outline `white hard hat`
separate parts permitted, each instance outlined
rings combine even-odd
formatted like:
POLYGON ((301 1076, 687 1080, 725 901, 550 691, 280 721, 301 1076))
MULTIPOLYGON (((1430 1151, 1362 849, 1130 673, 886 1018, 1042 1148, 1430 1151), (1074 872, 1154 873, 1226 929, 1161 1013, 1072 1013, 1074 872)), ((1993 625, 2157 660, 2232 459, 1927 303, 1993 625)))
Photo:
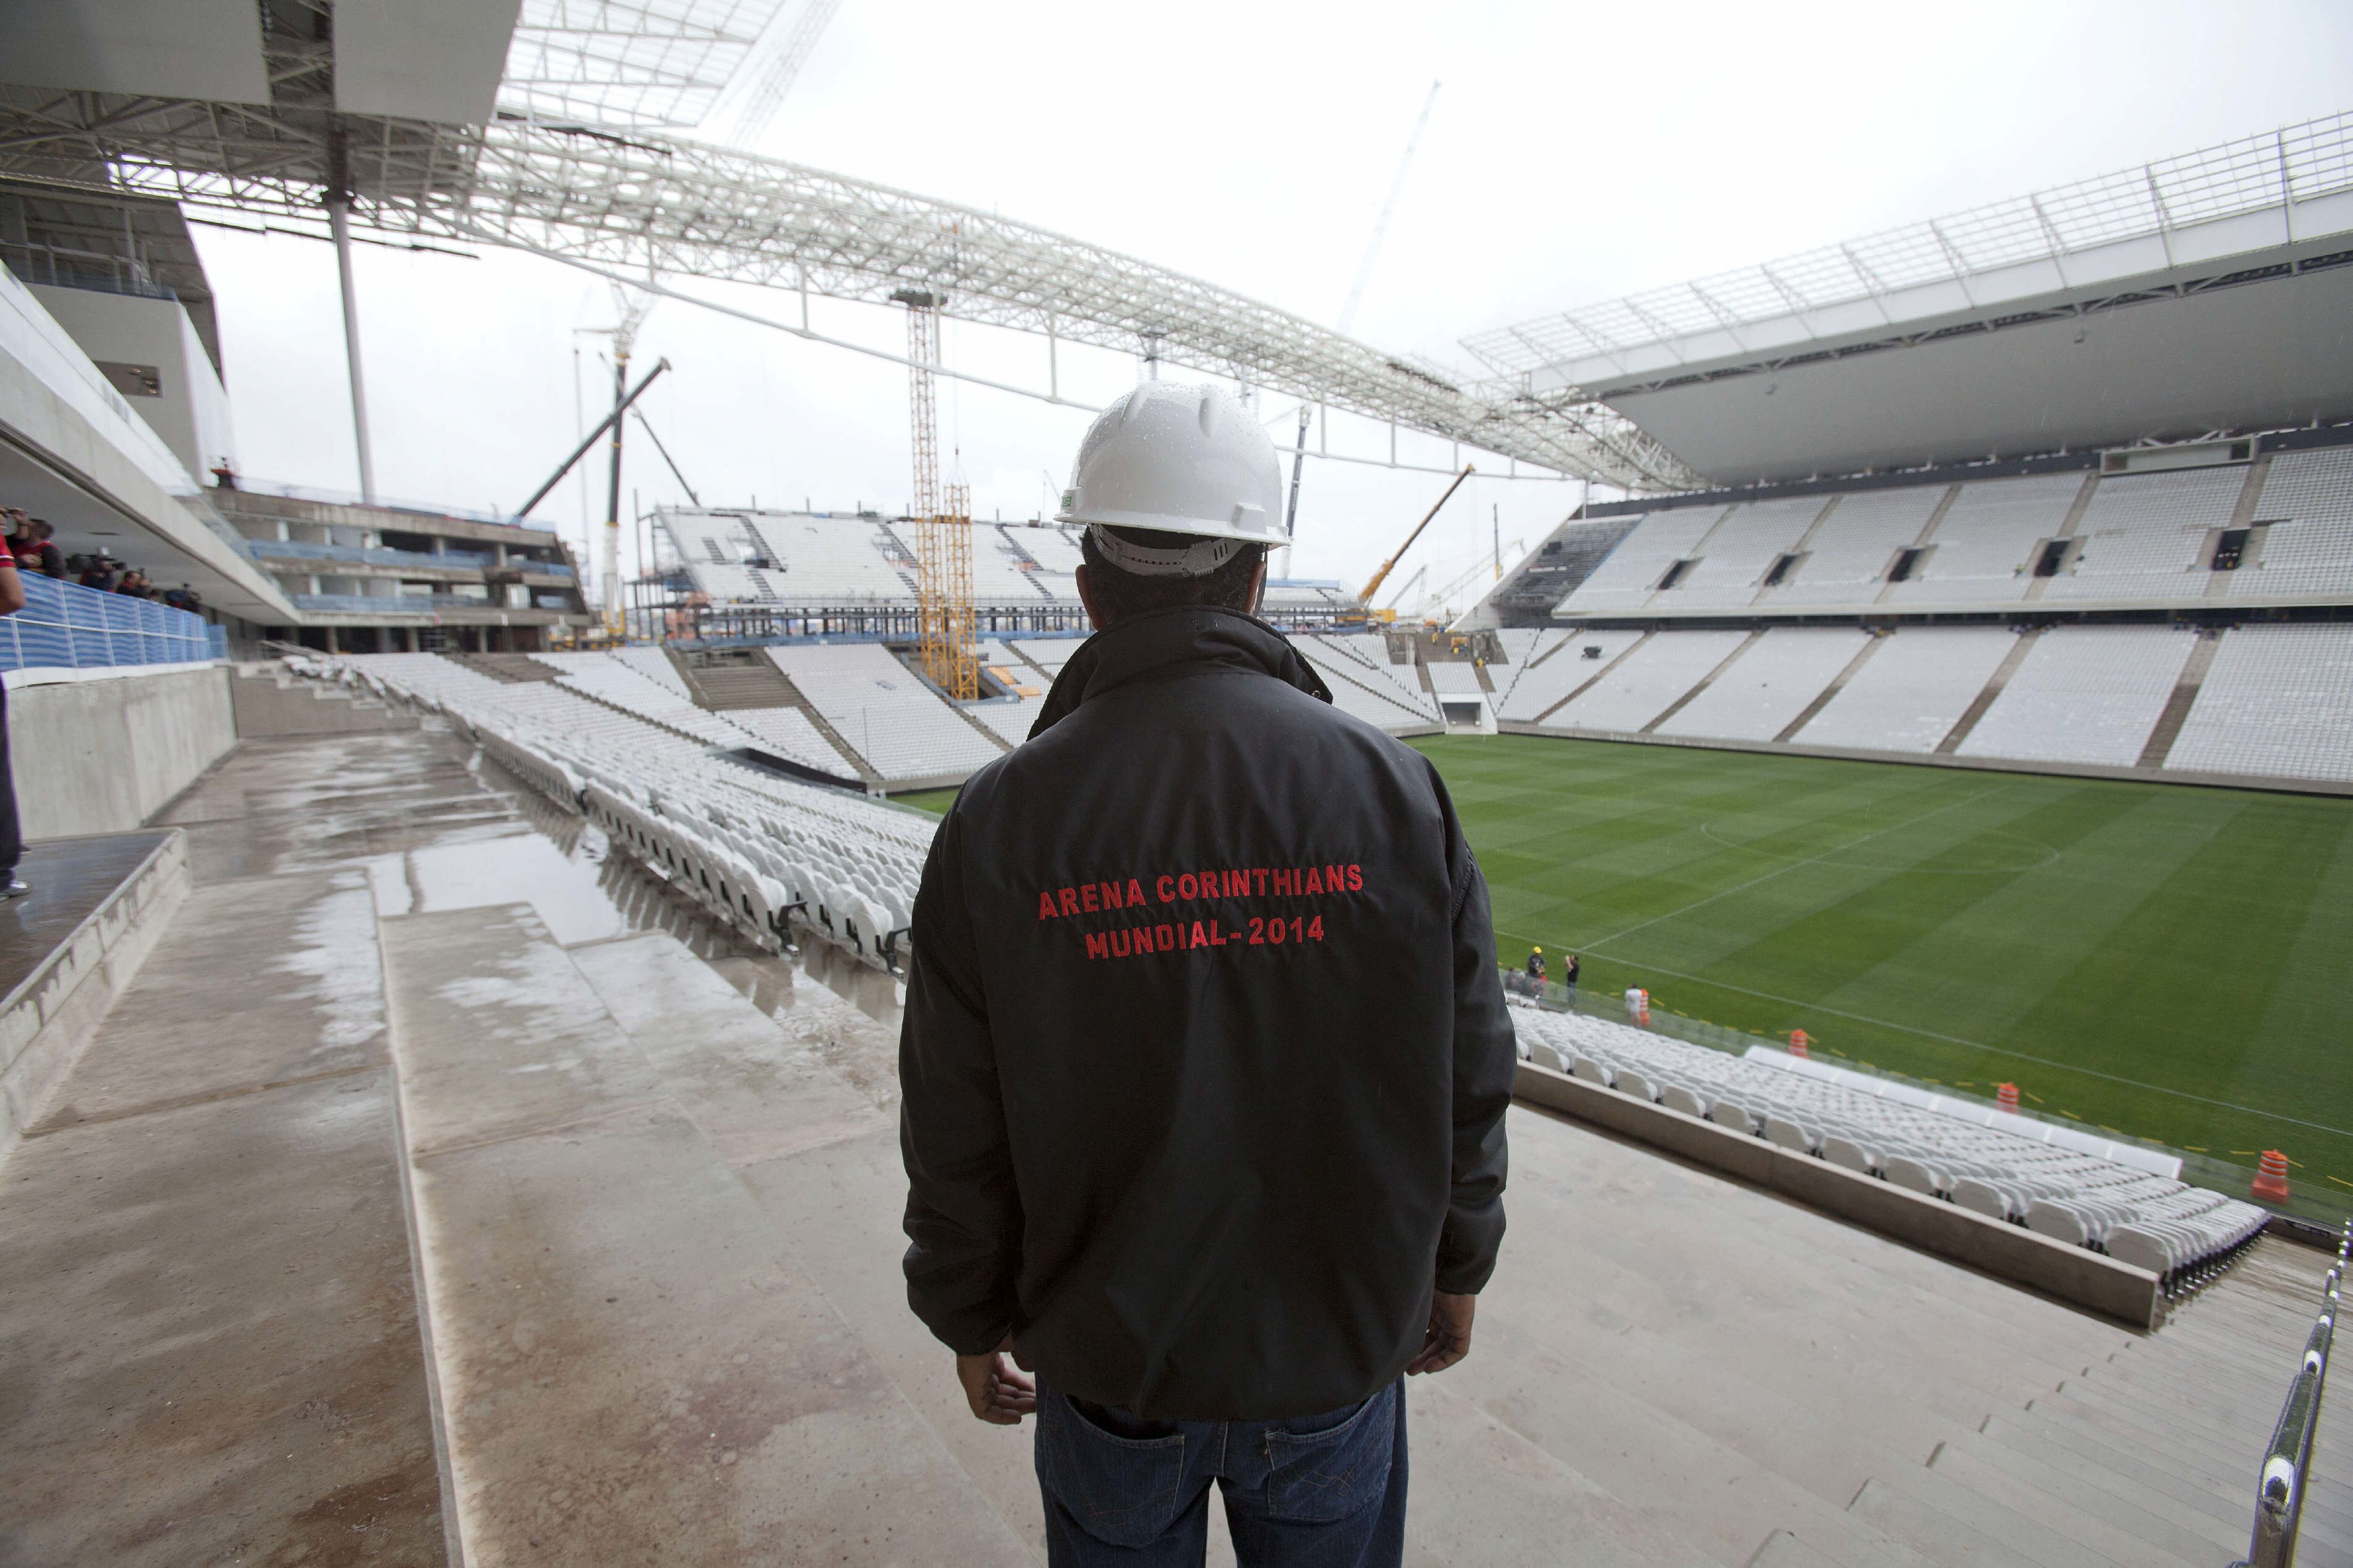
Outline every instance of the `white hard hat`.
POLYGON ((1117 565, 1146 574, 1199 574, 1228 560, 1241 543, 1286 544, 1280 465, 1271 440, 1233 397, 1212 386, 1146 382, 1101 414, 1082 440, 1057 521, 1151 530, 1233 542, 1228 548, 1153 552, 1097 532, 1096 542, 1117 565))

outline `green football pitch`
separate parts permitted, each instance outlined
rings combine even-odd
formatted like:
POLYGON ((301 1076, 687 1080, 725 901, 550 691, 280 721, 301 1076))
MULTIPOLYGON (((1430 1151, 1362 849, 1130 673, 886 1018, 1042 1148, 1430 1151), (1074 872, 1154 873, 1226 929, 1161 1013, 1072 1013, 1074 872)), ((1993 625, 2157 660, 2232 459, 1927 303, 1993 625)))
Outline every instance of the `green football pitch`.
POLYGON ((2253 1165, 2254 1152, 2279 1147, 2299 1164, 2305 1192, 2353 1187, 2353 800, 1521 736, 1417 740, 1444 776, 1489 883, 1501 957, 1515 964, 1540 942, 1557 978, 1565 952, 1582 954, 1584 987, 1614 993, 1639 983, 1660 1008, 1767 1036, 1803 1027, 1823 1054, 1987 1095, 2006 1080, 2044 1111, 2253 1165))

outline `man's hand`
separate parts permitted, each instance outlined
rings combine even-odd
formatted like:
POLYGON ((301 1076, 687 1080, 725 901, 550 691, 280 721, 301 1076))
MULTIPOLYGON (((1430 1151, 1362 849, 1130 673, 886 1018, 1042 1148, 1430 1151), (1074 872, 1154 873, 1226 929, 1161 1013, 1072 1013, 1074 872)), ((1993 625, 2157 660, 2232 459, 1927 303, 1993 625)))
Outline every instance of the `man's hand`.
POLYGON ((1018 1363, 1012 1338, 1008 1335, 996 1351, 977 1355, 957 1355, 955 1371, 974 1415, 984 1422, 1004 1426, 1018 1426, 1023 1415, 1036 1410, 1036 1380, 1007 1361, 1009 1353, 1018 1363))
POLYGON ((1409 1375, 1443 1371, 1463 1359, 1470 1350, 1476 1296, 1436 1292, 1423 1349, 1406 1368, 1409 1375))

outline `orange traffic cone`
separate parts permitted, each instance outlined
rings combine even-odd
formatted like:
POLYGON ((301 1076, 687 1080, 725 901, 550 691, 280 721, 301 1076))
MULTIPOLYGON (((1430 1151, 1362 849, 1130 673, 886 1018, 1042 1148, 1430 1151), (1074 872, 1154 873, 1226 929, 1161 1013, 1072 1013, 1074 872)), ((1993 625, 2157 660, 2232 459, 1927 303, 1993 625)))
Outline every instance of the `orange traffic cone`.
POLYGON ((1789 1054, 1799 1059, 1810 1059, 1810 1036, 1800 1027, 1792 1031, 1789 1037, 1789 1054))
POLYGON ((2286 1203, 2289 1194, 2287 1181, 2287 1158, 2282 1152, 2274 1150, 2262 1152, 2259 1171, 2253 1184, 2253 1194, 2258 1201, 2277 1204, 2286 1203))
POLYGON ((2014 1083, 2004 1082, 1997 1085, 1997 1099, 1999 1107, 2004 1110, 2016 1111, 2019 1106, 2020 1091, 2014 1083))

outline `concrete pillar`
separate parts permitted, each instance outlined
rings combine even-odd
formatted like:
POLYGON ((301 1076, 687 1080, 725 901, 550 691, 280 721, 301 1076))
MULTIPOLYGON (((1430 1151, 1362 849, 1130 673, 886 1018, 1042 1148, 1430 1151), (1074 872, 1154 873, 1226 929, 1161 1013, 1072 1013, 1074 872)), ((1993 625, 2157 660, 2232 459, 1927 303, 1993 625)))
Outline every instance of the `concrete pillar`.
POLYGON ((339 193, 330 196, 327 205, 339 270, 352 412, 353 420, 362 499, 370 505, 375 501, 375 478, 364 395, 364 379, 348 222, 348 197, 339 193))

